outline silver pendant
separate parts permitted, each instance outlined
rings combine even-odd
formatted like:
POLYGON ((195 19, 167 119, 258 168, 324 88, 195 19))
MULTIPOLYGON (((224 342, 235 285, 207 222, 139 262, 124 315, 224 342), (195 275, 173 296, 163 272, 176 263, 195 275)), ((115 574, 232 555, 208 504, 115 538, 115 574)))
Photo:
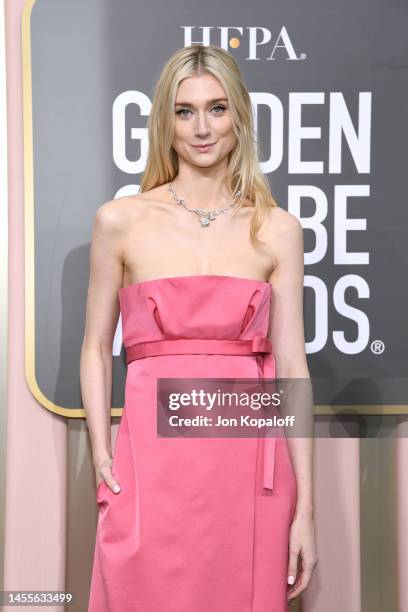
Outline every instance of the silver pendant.
POLYGON ((204 227, 209 225, 210 221, 213 221, 216 217, 215 211, 210 211, 208 214, 200 217, 200 222, 204 227))

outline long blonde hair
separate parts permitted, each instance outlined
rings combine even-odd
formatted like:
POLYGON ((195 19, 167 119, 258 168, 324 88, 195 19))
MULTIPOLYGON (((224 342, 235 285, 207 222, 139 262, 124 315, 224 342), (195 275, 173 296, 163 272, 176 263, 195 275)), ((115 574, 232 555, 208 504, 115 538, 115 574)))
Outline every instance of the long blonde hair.
POLYGON ((250 239, 253 245, 262 243, 257 236, 269 208, 278 205, 271 193, 270 187, 260 168, 253 123, 251 100, 238 64, 231 54, 219 47, 198 45, 182 48, 173 53, 164 65, 154 88, 152 107, 147 123, 149 144, 149 151, 146 167, 142 177, 139 192, 144 192, 174 179, 178 172, 178 156, 172 145, 175 126, 175 117, 174 110, 177 88, 183 79, 208 73, 217 78, 225 90, 232 114, 233 128, 237 138, 237 143, 229 155, 226 181, 226 185, 236 199, 237 204, 236 211, 244 205, 244 199, 249 200, 254 209, 250 226, 250 239), (235 194, 240 190, 240 198, 235 194))

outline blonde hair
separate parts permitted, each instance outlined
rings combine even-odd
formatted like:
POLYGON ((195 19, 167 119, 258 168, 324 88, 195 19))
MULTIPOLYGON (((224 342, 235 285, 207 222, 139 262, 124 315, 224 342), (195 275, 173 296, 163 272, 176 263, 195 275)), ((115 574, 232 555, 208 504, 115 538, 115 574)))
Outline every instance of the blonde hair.
POLYGON ((244 199, 249 200, 254 208, 250 226, 250 239, 253 245, 262 243, 257 235, 270 207, 278 206, 272 195, 269 184, 260 168, 253 123, 251 100, 236 60, 226 51, 219 47, 195 45, 180 49, 173 53, 164 65, 154 89, 151 111, 147 122, 149 145, 147 164, 141 180, 140 194, 174 179, 178 172, 178 156, 172 145, 175 126, 175 115, 174 110, 177 88, 183 79, 208 73, 219 80, 227 95, 232 116, 233 128, 237 138, 237 143, 229 155, 226 182, 226 186, 232 193, 237 202, 236 211, 244 205, 244 199), (240 198, 235 194, 240 190, 240 198))

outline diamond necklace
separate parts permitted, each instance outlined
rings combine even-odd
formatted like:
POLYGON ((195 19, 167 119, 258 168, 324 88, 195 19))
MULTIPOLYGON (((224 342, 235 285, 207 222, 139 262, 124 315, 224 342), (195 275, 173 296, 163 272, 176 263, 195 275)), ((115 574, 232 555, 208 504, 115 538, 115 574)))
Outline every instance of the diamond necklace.
MULTIPOLYGON (((191 208, 187 207, 184 200, 178 197, 172 185, 173 183, 172 180, 168 188, 172 194, 177 203, 183 206, 187 211, 192 212, 199 215, 199 220, 202 226, 205 227, 209 225, 219 214, 224 213, 231 208, 236 207, 236 202, 234 202, 228 206, 207 211, 195 208, 191 208)), ((236 197, 238 197, 241 195, 241 191, 238 191, 236 197)))

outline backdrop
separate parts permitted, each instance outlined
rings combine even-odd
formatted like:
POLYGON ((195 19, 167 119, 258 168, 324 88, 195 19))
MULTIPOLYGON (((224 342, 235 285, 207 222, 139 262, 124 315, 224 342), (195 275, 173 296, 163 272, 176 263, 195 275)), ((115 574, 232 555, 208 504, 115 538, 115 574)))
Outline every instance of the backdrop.
MULTIPOLYGON (((92 221, 98 207, 105 201, 127 193, 136 193, 147 155, 146 121, 150 110, 153 85, 167 57, 177 48, 200 42, 224 47, 238 60, 252 98, 262 166, 279 204, 300 218, 305 229, 305 318, 307 349, 311 376, 344 379, 343 393, 336 401, 380 405, 407 404, 406 361, 408 330, 406 323, 407 287, 403 281, 407 267, 405 182, 408 157, 406 143, 408 82, 405 76, 408 6, 363 0, 328 4, 323 0, 311 0, 305 12, 302 1, 242 3, 210 0, 201 6, 177 0, 169 13, 158 0, 142 5, 132 0, 97 0, 60 2, 36 0, 31 13, 31 58, 25 74, 25 99, 33 120, 26 123, 26 173, 33 169, 33 185, 26 180, 28 274, 33 273, 26 300, 30 323, 27 327, 28 379, 33 393, 44 406, 63 415, 83 416, 79 384, 79 356, 83 335, 92 221), (350 385, 352 378, 366 378, 364 385, 350 385)), ((114 347, 113 407, 122 408, 125 366, 119 318, 114 347)), ((317 405, 328 399, 316 395, 317 405)))

